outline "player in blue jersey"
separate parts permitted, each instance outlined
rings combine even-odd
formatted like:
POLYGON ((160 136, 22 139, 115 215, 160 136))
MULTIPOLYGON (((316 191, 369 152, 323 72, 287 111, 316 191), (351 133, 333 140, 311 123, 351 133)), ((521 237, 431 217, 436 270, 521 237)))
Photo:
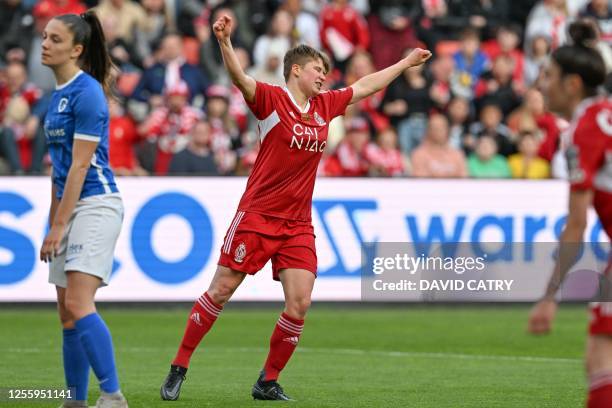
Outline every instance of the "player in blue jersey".
POLYGON ((49 218, 50 229, 40 251, 40 259, 50 263, 49 283, 56 285, 59 315, 63 328, 63 355, 66 384, 73 390, 73 395, 63 403, 63 407, 87 407, 87 393, 90 366, 100 383, 101 395, 95 406, 101 408, 124 408, 129 406, 120 390, 111 336, 108 328, 96 310, 94 299, 97 289, 107 284, 111 275, 114 249, 121 227, 123 215, 123 206, 109 163, 109 115, 106 97, 110 92, 109 85, 112 66, 99 20, 92 11, 81 15, 61 15, 50 20, 42 34, 42 63, 53 71, 57 84, 43 125, 52 163, 52 197, 49 218))

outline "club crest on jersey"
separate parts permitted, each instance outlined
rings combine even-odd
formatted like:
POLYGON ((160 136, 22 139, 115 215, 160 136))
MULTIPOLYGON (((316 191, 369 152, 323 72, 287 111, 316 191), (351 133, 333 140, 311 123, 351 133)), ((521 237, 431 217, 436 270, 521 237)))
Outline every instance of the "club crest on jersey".
POLYGON ((246 255, 246 246, 244 242, 240 242, 235 251, 235 254, 234 261, 238 263, 242 263, 246 255))
POLYGON ((316 112, 314 114, 314 118, 317 124, 321 126, 324 126, 326 123, 324 119, 316 112))
POLYGON ((66 98, 61 98, 58 105, 58 112, 63 112, 66 108, 68 103, 68 99, 66 98))

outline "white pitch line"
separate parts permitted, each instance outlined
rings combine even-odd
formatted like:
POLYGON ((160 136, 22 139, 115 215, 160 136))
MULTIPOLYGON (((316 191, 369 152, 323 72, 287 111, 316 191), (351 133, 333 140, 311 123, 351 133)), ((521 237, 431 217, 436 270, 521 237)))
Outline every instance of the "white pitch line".
MULTIPOLYGON (((387 357, 398 357, 444 359, 475 360, 544 363, 581 364, 583 360, 576 358, 562 358, 535 356, 488 355, 436 352, 418 352, 371 350, 355 349, 316 348, 298 347, 295 351, 305 353, 333 354, 387 357)), ((208 347, 204 346, 203 349, 207 349, 215 352, 225 352, 232 353, 236 352, 253 353, 265 353, 269 349, 258 347, 208 347)), ((164 351, 175 351, 175 347, 118 347, 117 352, 138 353, 158 353, 164 351)), ((4 352, 15 353, 36 353, 49 352, 48 348, 44 350, 37 348, 7 348, 4 352)))

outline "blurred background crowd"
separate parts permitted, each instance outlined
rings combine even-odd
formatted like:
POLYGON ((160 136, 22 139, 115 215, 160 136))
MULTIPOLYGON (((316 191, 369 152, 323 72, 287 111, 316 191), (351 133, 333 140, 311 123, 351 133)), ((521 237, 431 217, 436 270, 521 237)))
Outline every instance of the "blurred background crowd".
POLYGON ((608 0, 253 0, 249 1, 187 0, 0 0, 0 174, 46 174, 50 165, 42 127, 49 97, 55 86, 51 70, 41 65, 41 32, 52 16, 95 8, 102 23, 111 55, 116 66, 116 98, 110 101, 110 160, 116 174, 138 176, 167 175, 248 175, 258 154, 257 124, 239 92, 228 79, 211 25, 221 13, 229 14, 237 24, 231 40, 245 70, 257 80, 284 86, 282 68, 284 52, 302 42, 325 51, 333 61, 333 70, 328 74, 326 88, 335 89, 350 85, 363 76, 395 63, 414 47, 428 47, 435 55, 424 67, 409 69, 386 89, 348 108, 347 114, 331 122, 329 138, 319 170, 321 176, 372 176, 466 178, 506 178, 539 179, 565 176, 563 149, 568 122, 547 111, 539 86, 549 53, 566 42, 567 24, 578 18, 589 18, 600 30, 599 50, 612 71, 612 8, 608 0))

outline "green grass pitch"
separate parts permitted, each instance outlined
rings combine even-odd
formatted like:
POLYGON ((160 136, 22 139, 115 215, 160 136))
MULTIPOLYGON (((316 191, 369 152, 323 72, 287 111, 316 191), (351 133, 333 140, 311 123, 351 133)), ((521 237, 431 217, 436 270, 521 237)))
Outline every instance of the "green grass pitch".
MULTIPOLYGON (((315 305, 309 314, 299 347, 278 381, 297 402, 289 404, 298 407, 488 407, 583 407, 585 387, 582 359, 588 314, 585 306, 574 305, 561 307, 553 335, 533 338, 524 332, 529 306, 417 306, 372 307, 341 305, 315 305)), ((241 407, 275 406, 283 403, 252 401, 250 389, 266 356, 269 337, 281 307, 235 306, 229 305, 195 354, 179 402, 160 401, 159 389, 182 334, 189 306, 166 309, 120 308, 101 305, 100 310, 113 334, 122 389, 132 408, 241 407)), ((61 358, 61 333, 55 312, 51 307, 19 308, 0 306, 0 348, 1 354, 0 387, 46 387, 63 385, 61 358)), ((57 407, 59 403, 26 402, 12 403, 0 401, 0 408, 57 407)), ((97 398, 97 386, 93 375, 90 381, 90 405, 97 398)))

